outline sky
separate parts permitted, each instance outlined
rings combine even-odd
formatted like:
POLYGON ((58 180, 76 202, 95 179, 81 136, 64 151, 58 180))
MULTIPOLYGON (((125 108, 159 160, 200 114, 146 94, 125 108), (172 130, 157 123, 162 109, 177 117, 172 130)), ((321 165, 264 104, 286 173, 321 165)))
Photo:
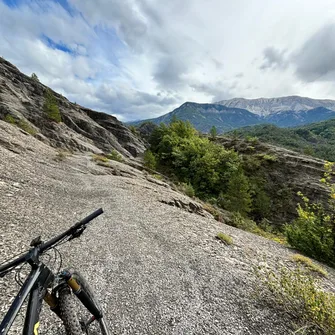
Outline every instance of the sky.
POLYGON ((208 103, 237 97, 252 98, 294 95, 335 99, 335 0, 329 0, 168 0, 0 0, 0 55, 15 65, 26 74, 36 73, 41 82, 67 97, 71 101, 93 109, 114 115, 122 121, 128 121, 156 117, 171 111, 186 101, 208 103))

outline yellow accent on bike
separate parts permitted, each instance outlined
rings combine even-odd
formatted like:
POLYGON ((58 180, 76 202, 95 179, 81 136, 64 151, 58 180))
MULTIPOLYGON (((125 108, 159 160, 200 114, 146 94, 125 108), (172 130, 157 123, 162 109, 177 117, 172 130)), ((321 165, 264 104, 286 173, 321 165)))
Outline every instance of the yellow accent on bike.
POLYGON ((40 324, 38 321, 34 326, 34 335, 38 335, 38 329, 40 324))
POLYGON ((47 291, 44 297, 44 301, 46 301, 48 305, 52 308, 56 308, 57 306, 57 301, 53 295, 52 295, 48 292, 47 291))
POLYGON ((71 277, 67 282, 68 285, 72 288, 74 292, 76 292, 80 290, 80 286, 75 279, 71 277))

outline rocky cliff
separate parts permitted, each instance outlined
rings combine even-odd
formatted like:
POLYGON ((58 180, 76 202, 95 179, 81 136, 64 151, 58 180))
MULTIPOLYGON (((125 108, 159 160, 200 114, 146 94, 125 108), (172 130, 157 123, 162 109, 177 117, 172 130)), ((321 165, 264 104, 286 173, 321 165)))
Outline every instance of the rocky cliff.
POLYGON ((72 103, 60 94, 52 92, 58 105, 61 116, 62 122, 58 123, 48 119, 43 111, 43 105, 45 101, 45 93, 48 88, 37 80, 34 80, 20 72, 16 67, 2 58, 0 58, 0 119, 16 124, 24 130, 29 132, 38 139, 52 146, 78 151, 105 152, 109 152, 114 149, 118 151, 126 157, 135 157, 142 153, 145 149, 144 143, 137 137, 132 134, 127 127, 111 115, 94 111, 83 107, 75 103, 72 103))
POLYGON ((296 193, 300 191, 313 202, 319 202, 327 205, 328 199, 328 192, 326 188, 320 181, 324 174, 324 167, 325 161, 323 160, 301 154, 287 149, 263 143, 257 140, 248 141, 238 138, 218 137, 216 141, 228 149, 233 149, 242 155, 247 173, 252 178, 257 178, 263 181, 265 191, 271 200, 270 205, 271 209, 269 213, 269 218, 272 223, 281 225, 289 222, 297 216, 296 205, 301 202, 301 198, 296 193))

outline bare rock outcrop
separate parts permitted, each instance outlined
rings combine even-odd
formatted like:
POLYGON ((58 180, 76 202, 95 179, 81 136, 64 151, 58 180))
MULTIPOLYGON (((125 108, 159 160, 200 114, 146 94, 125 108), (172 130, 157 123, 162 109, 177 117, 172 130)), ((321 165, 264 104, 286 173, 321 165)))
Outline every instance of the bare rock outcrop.
POLYGON ((119 121, 111 115, 94 111, 69 101, 60 94, 52 92, 57 102, 62 120, 61 124, 54 122, 47 118, 43 110, 43 105, 45 101, 44 93, 48 88, 39 82, 23 74, 13 65, 0 57, 0 119, 14 122, 19 125, 23 123, 36 138, 52 146, 65 148, 69 150, 99 152, 109 152, 114 149, 127 157, 135 157, 141 154, 145 149, 144 143, 119 121))

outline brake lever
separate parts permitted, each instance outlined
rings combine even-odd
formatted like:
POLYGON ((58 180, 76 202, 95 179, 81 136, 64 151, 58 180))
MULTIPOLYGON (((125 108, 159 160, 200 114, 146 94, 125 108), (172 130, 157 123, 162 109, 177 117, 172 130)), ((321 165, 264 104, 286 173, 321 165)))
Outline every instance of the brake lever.
POLYGON ((83 226, 75 231, 71 236, 69 239, 69 240, 73 240, 72 239, 80 237, 82 233, 83 233, 86 228, 86 224, 85 226, 83 226))

